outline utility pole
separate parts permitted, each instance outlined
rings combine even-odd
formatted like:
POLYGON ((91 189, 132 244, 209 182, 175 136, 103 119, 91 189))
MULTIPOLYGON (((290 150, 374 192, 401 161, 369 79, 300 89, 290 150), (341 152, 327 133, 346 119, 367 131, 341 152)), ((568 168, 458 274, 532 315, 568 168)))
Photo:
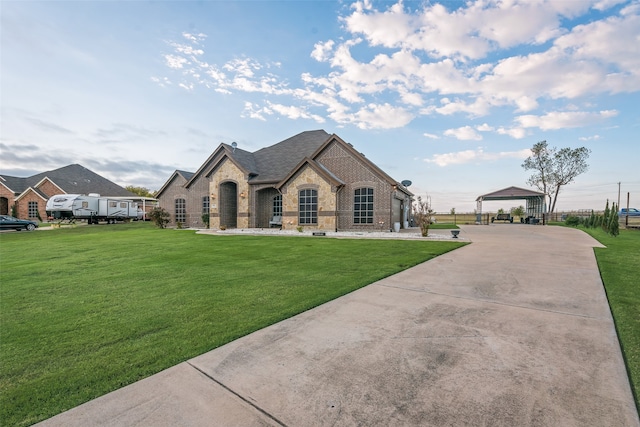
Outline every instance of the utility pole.
POLYGON ((617 205, 619 209, 620 206, 620 190, 621 182, 618 182, 618 196, 617 205))
POLYGON ((630 195, 629 191, 627 194, 627 207, 625 219, 625 228, 629 228, 628 227, 629 209, 630 195))

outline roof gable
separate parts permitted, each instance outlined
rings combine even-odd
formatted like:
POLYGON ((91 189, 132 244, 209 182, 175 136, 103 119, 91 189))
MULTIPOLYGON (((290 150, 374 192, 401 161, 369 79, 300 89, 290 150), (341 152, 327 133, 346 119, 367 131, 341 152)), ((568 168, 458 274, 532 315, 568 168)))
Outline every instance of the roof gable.
POLYGON ((475 201, 484 200, 505 200, 522 198, 525 199, 531 197, 537 197, 544 196, 544 193, 518 187, 512 186, 480 196, 475 201))
POLYGON ((345 183, 337 177, 330 171, 322 165, 308 157, 306 157, 281 181, 276 185, 276 188, 280 189, 300 171, 306 167, 310 167, 315 172, 324 179, 331 184, 335 186, 341 186, 345 183))
POLYGON ((307 157, 309 157, 321 146, 322 146, 330 135, 323 130, 315 130, 300 133, 271 146, 258 150, 253 154, 256 165, 256 176, 251 179, 251 183, 259 183, 270 182, 277 183, 282 180, 307 157))
POLYGON ((175 170, 173 174, 169 178, 157 192, 156 191, 155 197, 157 198, 168 188, 169 188, 172 183, 175 179, 179 177, 183 179, 186 184, 189 180, 195 173, 179 170, 175 170))
POLYGON ((396 186, 397 189, 410 196, 414 196, 411 192, 399 182, 395 180, 375 164, 354 148, 351 144, 347 143, 334 133, 326 142, 315 151, 311 157, 313 160, 317 159, 324 150, 334 143, 338 144, 348 152, 353 157, 362 163, 373 173, 379 176, 379 177, 390 185, 396 186))
POLYGON ((48 199, 48 196, 43 193, 38 189, 33 187, 29 187, 20 194, 15 200, 16 202, 25 197, 31 193, 35 194, 40 198, 45 201, 48 199))
POLYGON ((208 176, 216 169, 225 158, 227 158, 233 162, 245 175, 250 176, 256 174, 255 162, 253 158, 253 154, 247 151, 232 147, 222 142, 218 147, 192 176, 184 186, 188 187, 194 182, 203 175, 208 176))

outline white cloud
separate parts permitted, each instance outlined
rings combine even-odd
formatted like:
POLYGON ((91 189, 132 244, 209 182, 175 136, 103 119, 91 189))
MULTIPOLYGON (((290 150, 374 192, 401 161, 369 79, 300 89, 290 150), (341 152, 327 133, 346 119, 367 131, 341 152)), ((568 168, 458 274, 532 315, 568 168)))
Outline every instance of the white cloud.
POLYGON ((202 33, 197 34, 193 34, 185 32, 183 32, 182 35, 183 37, 193 43, 198 44, 198 42, 204 41, 207 37, 207 35, 202 33))
MULTIPOLYGON (((497 133, 523 139, 527 128, 553 129, 590 125, 592 118, 603 119, 605 114, 559 112, 542 115, 533 114, 541 108, 556 109, 553 100, 576 100, 599 93, 633 92, 640 90, 640 43, 621 43, 620 40, 640 40, 640 7, 627 6, 617 14, 571 28, 567 23, 589 12, 591 7, 604 11, 617 4, 617 0, 597 0, 574 2, 487 1, 462 3, 458 8, 448 3, 405 6, 401 1, 377 10, 369 0, 362 0, 353 4, 348 14, 342 18, 347 37, 315 43, 309 58, 329 64, 331 72, 324 74, 301 73, 298 85, 276 74, 281 64, 262 62, 249 58, 237 58, 223 64, 211 65, 202 60, 207 55, 203 46, 206 34, 183 33, 183 43, 169 43, 175 52, 164 56, 167 67, 181 72, 182 86, 194 89, 198 85, 223 93, 241 92, 262 94, 273 105, 280 105, 285 117, 307 114, 315 120, 323 116, 341 125, 352 124, 363 129, 402 127, 418 116, 433 115, 484 117, 497 108, 511 108, 514 113, 533 113, 516 117, 512 127, 496 126, 497 133), (366 61, 353 54, 374 47, 376 55, 366 61), (536 52, 512 55, 521 48, 528 50, 537 45, 536 52)), ((485 124, 475 129, 450 129, 446 135, 466 140, 481 140, 480 132, 491 132, 494 128, 485 124)), ((157 84, 170 84, 159 79, 157 84)))
POLYGON ((168 67, 174 69, 180 69, 184 67, 184 65, 189 63, 187 59, 183 57, 175 55, 174 55, 169 54, 165 55, 165 60, 168 67))
POLYGON ((459 140, 482 140, 482 136, 478 133, 470 126, 465 126, 455 129, 449 129, 444 132, 444 136, 451 136, 456 138, 459 140))
POLYGON ((428 163, 433 163, 439 166, 443 167, 462 164, 484 162, 492 162, 503 159, 524 159, 531 155, 530 149, 525 149, 517 151, 507 152, 486 153, 481 147, 475 150, 466 150, 458 152, 454 152, 441 154, 435 154, 430 158, 423 160, 428 163))
POLYGON ((431 139, 439 139, 441 138, 437 135, 428 133, 423 133, 423 137, 424 136, 431 139))
POLYGON ((262 121, 266 121, 265 115, 271 115, 274 113, 267 108, 261 108, 254 104, 250 102, 245 102, 245 106, 243 112, 242 117, 248 117, 262 121))
POLYGON ((614 117, 619 113, 615 110, 604 110, 599 112, 578 112, 574 111, 566 112, 552 112, 541 116, 531 115, 524 115, 516 117, 515 120, 522 128, 531 128, 536 127, 545 130, 551 130, 567 128, 573 128, 580 127, 603 121, 609 118, 614 117))
POLYGON ((314 45, 314 48, 310 56, 317 61, 321 62, 325 61, 329 59, 333 49, 335 42, 331 40, 326 42, 319 42, 314 45))
POLYGON ((351 116, 351 120, 355 125, 361 129, 390 129, 404 126, 412 120, 413 116, 404 109, 395 107, 386 103, 381 105, 370 104, 360 110, 351 116))
POLYGON ((486 132, 493 131, 494 129, 493 127, 488 125, 487 123, 482 123, 484 124, 476 126, 477 131, 486 132))
POLYGON ((170 43, 171 46, 178 52, 185 55, 191 55, 200 56, 204 54, 204 51, 201 49, 196 49, 193 47, 189 45, 185 45, 177 43, 170 43))
POLYGON ((319 123, 322 123, 326 120, 320 116, 308 113, 305 109, 294 106, 287 106, 279 104, 268 103, 269 110, 291 119, 311 119, 319 123))
POLYGON ((516 139, 520 139, 524 138, 527 134, 527 130, 521 127, 517 127, 507 128, 501 127, 496 130, 498 134, 511 136, 512 138, 516 139))

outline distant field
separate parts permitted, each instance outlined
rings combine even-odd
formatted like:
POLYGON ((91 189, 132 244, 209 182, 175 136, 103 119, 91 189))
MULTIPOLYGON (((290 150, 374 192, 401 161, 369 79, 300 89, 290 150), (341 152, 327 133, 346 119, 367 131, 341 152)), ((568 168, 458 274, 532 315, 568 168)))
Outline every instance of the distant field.
POLYGON ((438 213, 433 216, 437 223, 458 224, 474 224, 476 221, 476 214, 472 213, 456 214, 455 215, 442 213, 438 213))
MULTIPOLYGON (((437 213, 432 216, 438 224, 475 224, 477 220, 477 217, 475 213, 463 213, 454 215, 449 213, 437 213)), ((590 215, 590 211, 579 211, 558 212, 553 214, 549 217, 549 223, 561 223, 564 216, 575 215, 586 216, 590 215)), ((628 217, 628 224, 625 217, 619 217, 620 228, 625 228, 626 225, 630 228, 640 228, 640 217, 628 217)), ((496 215, 496 212, 484 212, 482 215, 482 223, 489 223, 491 217, 496 215)), ((521 218, 515 215, 514 219, 514 223, 519 223, 521 218)), ((594 211, 598 214, 602 214, 602 211, 594 211)))
POLYGON ((2 271, 0 293, 0 424, 8 426, 30 425, 94 398, 148 376, 266 326, 304 311, 463 245, 457 242, 410 240, 336 239, 302 237, 234 236, 197 235, 191 230, 159 230, 149 223, 132 223, 18 232, 0 232, 0 265, 2 271))

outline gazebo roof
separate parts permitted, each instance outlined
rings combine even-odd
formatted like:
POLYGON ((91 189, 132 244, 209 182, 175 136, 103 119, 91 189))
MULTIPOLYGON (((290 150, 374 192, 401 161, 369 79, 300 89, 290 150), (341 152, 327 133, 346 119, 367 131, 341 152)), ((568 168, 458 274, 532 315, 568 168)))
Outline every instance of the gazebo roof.
POLYGON ((512 186, 494 192, 479 196, 476 201, 508 200, 527 199, 543 197, 546 195, 544 193, 521 188, 512 186))

